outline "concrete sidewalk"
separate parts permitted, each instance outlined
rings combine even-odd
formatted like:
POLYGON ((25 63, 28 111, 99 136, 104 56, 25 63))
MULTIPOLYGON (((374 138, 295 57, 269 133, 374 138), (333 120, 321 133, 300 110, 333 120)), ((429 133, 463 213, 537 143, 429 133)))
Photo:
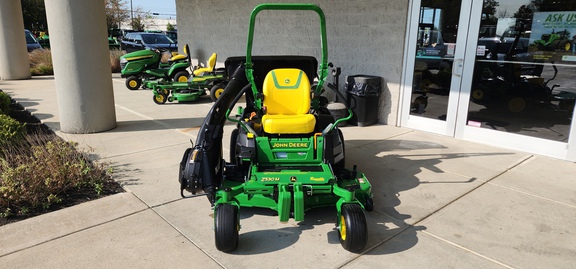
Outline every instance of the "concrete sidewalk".
MULTIPOLYGON (((336 209, 308 210, 305 221, 281 223, 270 211, 258 209, 241 209, 240 247, 230 255, 219 251, 214 247, 212 210, 206 198, 180 199, 177 177, 178 164, 184 151, 195 137, 205 115, 212 104, 208 95, 195 103, 155 105, 149 90, 130 91, 125 88, 124 80, 115 75, 113 79, 118 127, 110 131, 94 134, 72 135, 59 132, 59 116, 53 77, 41 77, 20 81, 0 81, 0 87, 65 139, 77 142, 101 162, 113 167, 115 179, 128 191, 19 222, 0 227, 0 267, 7 268, 573 268, 576 263, 576 196, 575 163, 481 145, 409 129, 382 125, 342 128, 346 141, 347 165, 355 164, 367 175, 373 186, 375 210, 367 214, 369 233, 368 246, 363 254, 349 253, 340 246, 335 226, 336 209)), ((233 125, 224 128, 228 136, 233 125)))

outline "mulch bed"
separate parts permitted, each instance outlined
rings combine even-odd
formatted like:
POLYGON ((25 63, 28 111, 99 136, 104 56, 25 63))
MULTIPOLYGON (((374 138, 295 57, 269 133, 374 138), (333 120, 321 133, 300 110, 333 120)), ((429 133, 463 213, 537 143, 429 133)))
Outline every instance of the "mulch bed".
MULTIPOLYGON (((40 209, 30 210, 27 215, 12 216, 8 218, 0 218, 0 226, 43 214, 51 212, 68 207, 114 194, 124 192, 124 190, 119 183, 110 178, 111 179, 104 184, 100 197, 96 194, 93 188, 86 188, 74 189, 65 193, 57 195, 62 199, 62 202, 54 205, 47 209, 40 209)), ((54 135, 54 132, 28 111, 20 104, 13 102, 11 105, 11 111, 10 116, 22 123, 27 123, 27 134, 52 136, 58 139, 62 139, 54 135)))

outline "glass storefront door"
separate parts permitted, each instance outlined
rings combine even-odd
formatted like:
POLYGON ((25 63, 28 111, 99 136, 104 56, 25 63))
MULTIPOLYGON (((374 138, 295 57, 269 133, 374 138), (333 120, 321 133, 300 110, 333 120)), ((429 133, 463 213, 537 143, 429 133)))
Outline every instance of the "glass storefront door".
POLYGON ((456 1, 433 1, 421 0, 414 3, 409 31, 406 65, 410 72, 406 72, 401 125, 456 137, 576 161, 576 129, 573 124, 576 93, 576 0, 512 0, 456 1))
POLYGON ((406 85, 411 85, 410 89, 404 91, 404 110, 401 121, 404 126, 416 128, 422 128, 428 131, 452 136, 454 135, 457 112, 458 94, 461 88, 466 48, 467 37, 470 19, 471 5, 470 1, 454 0, 450 1, 428 0, 416 0, 412 10, 409 28, 408 57, 407 63, 408 69, 413 71, 405 77, 406 85))

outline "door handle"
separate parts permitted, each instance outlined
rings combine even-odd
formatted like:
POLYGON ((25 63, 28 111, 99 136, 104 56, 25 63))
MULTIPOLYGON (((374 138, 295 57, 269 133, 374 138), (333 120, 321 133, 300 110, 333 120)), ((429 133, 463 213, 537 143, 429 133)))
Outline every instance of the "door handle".
POLYGON ((454 62, 452 70, 453 75, 460 77, 461 77, 463 63, 463 59, 456 59, 454 62), (456 71, 458 68, 458 74, 456 71))

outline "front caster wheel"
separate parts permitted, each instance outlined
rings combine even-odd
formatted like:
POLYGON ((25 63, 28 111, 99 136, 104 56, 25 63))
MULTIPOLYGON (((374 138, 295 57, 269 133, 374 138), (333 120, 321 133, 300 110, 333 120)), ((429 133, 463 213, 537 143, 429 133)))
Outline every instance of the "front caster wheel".
POLYGON ((369 197, 367 198, 366 199, 364 207, 367 212, 372 212, 374 209, 374 202, 372 198, 369 197))
POLYGON ((167 94, 164 92, 159 92, 158 95, 153 95, 153 101, 157 104, 165 104, 167 102, 168 98, 167 94))
POLYGON ((215 228, 215 244, 217 249, 224 252, 230 252, 235 250, 238 246, 239 230, 238 208, 231 204, 220 204, 216 206, 214 214, 215 228))
POLYGON ((339 240, 343 248, 351 252, 359 252, 364 249, 367 243, 367 239, 368 235, 367 230, 367 226, 364 212, 361 206, 357 204, 344 204, 342 207, 339 227, 339 240))

